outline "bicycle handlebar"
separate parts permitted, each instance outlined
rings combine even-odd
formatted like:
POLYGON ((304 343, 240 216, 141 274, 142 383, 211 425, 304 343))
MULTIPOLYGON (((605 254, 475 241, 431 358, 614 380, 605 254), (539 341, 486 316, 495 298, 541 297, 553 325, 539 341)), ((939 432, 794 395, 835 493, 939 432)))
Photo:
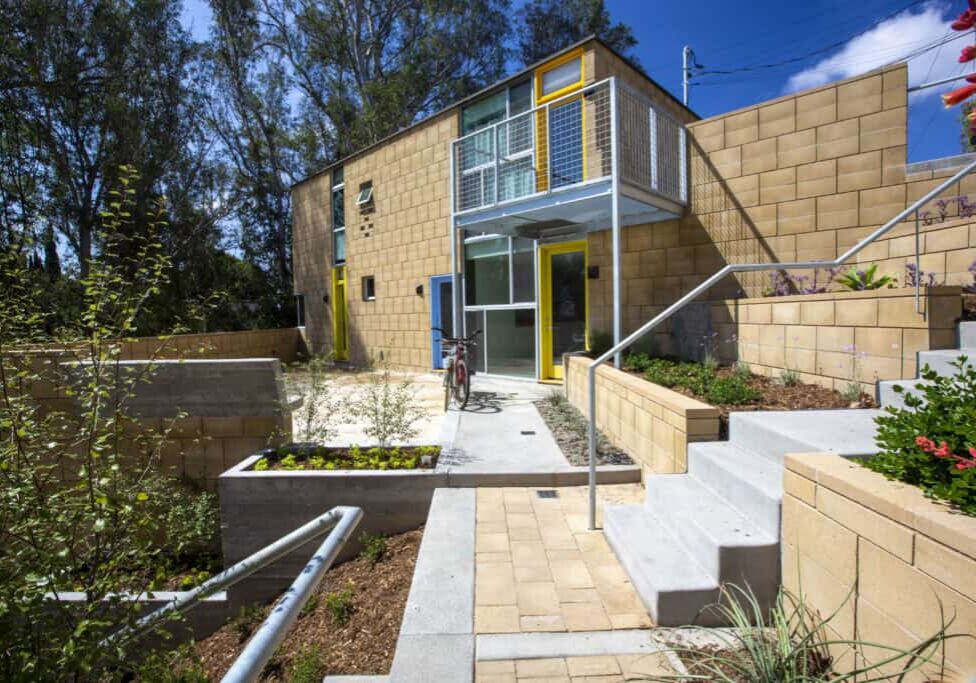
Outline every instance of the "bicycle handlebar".
POLYGON ((450 337, 446 336, 444 330, 438 327, 432 327, 431 330, 441 332, 442 336, 441 341, 443 343, 472 343, 477 335, 481 334, 482 330, 479 328, 466 337, 450 337))

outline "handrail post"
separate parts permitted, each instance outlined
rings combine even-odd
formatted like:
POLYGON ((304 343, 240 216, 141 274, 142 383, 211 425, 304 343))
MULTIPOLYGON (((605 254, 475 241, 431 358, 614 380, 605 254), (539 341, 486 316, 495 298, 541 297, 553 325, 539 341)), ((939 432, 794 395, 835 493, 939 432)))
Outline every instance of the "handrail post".
POLYGON ((915 289, 914 295, 915 301, 915 309, 916 313, 921 313, 920 296, 920 282, 921 278, 920 259, 920 241, 919 218, 919 212, 916 208, 915 215, 915 289))
MULTIPOLYGON (((611 206, 612 250, 613 268, 612 272, 613 316, 613 329, 614 345, 618 345, 621 339, 622 329, 621 321, 622 315, 621 234, 619 202, 619 164, 620 160, 619 139, 618 103, 616 81, 615 76, 610 83, 610 112, 612 165, 611 166, 611 206)), ((619 349, 614 358, 615 367, 620 368, 622 357, 619 349)))

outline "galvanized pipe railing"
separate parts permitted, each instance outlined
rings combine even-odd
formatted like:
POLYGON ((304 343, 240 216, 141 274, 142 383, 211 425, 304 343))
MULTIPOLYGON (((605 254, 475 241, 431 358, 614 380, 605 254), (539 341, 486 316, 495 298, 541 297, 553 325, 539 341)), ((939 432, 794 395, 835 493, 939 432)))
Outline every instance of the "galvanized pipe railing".
POLYGON ((121 629, 104 640, 102 645, 107 646, 127 638, 134 638, 148 632, 176 613, 185 613, 205 598, 232 585, 281 558, 319 536, 329 533, 267 618, 257 630, 222 681, 232 682, 257 680, 261 671, 297 617, 300 611, 350 537, 363 516, 362 508, 347 506, 337 506, 261 549, 195 588, 181 594, 170 602, 140 619, 132 626, 121 629))
MULTIPOLYGON (((649 321, 590 363, 587 370, 588 396, 589 528, 596 530, 596 369, 605 361, 624 350, 728 275, 733 273, 826 268, 831 268, 840 266, 897 225, 954 184, 976 169, 976 161, 973 161, 913 203, 840 256, 834 260, 762 263, 728 264, 691 290, 649 321)), ((921 273, 917 271, 915 288, 918 301, 921 273)), ((916 257, 918 256, 917 219, 916 221, 916 257)))

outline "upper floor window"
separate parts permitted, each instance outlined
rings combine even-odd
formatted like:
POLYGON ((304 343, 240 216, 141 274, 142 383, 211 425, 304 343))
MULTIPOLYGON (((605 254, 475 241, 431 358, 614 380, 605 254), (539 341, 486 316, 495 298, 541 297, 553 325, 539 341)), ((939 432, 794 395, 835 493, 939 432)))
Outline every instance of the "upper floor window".
POLYGON ((345 263, 346 257, 344 186, 344 175, 342 167, 337 167, 332 174, 331 203, 333 259, 334 264, 340 264, 345 263))
POLYGON ((465 135, 530 109, 532 105, 532 85, 530 80, 525 80, 481 99, 462 108, 461 117, 461 134, 465 135))
POLYGON ((583 58, 582 51, 574 51, 536 70, 538 101, 553 99, 582 86, 583 78, 583 58))

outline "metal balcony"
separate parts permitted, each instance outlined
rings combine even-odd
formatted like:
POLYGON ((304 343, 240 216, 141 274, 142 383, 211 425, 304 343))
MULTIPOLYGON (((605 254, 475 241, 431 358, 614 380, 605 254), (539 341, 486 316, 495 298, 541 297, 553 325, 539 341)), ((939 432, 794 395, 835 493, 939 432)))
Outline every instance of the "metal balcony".
POLYGON ((636 90, 612 77, 471 133, 452 141, 451 174, 454 223, 459 229, 538 238, 562 232, 583 232, 608 228, 611 223, 611 202, 616 171, 621 225, 629 225, 659 221, 680 216, 687 202, 686 132, 684 126, 636 90))

